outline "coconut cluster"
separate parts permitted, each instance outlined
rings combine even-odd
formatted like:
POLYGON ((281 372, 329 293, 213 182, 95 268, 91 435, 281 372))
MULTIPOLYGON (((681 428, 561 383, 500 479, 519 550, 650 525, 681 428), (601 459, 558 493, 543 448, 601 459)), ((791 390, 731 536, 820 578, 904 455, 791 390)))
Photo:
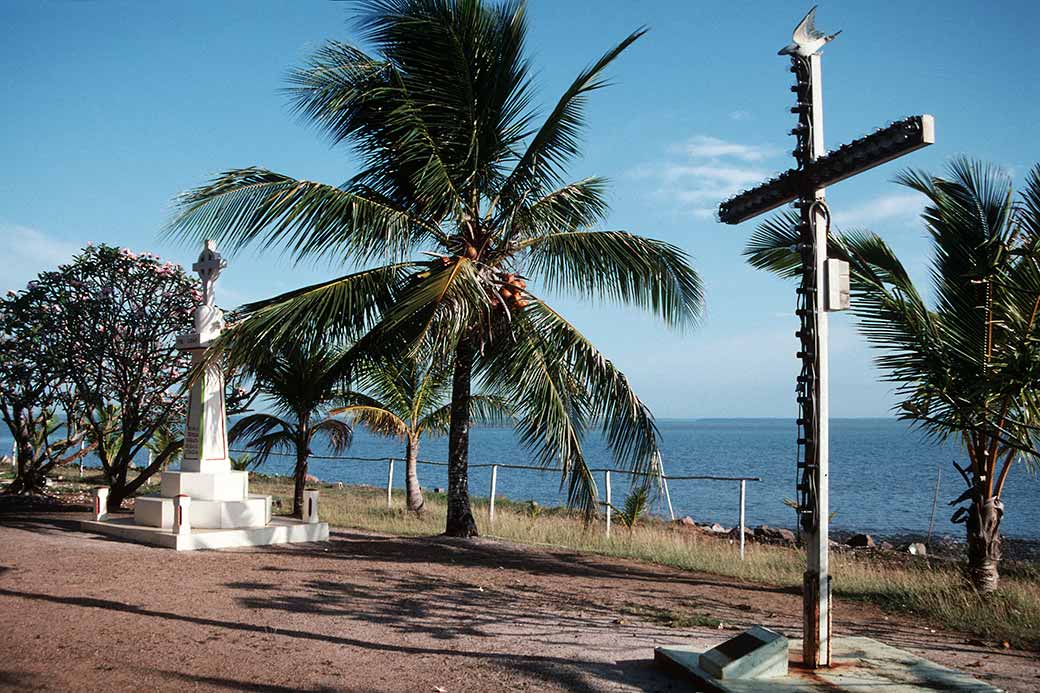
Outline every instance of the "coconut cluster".
POLYGON ((504 274, 502 284, 499 290, 499 294, 504 302, 513 310, 524 308, 529 303, 525 297, 526 281, 514 273, 504 274))
MULTIPOLYGON (((506 273, 499 275, 498 281, 500 285, 497 293, 490 296, 491 307, 496 308, 500 305, 505 305, 511 310, 523 309, 530 303, 526 295, 526 282, 520 275, 513 273, 506 273)), ((475 247, 467 244, 457 256, 443 256, 437 259, 443 267, 448 267, 463 257, 474 261, 478 256, 478 252, 475 247)))

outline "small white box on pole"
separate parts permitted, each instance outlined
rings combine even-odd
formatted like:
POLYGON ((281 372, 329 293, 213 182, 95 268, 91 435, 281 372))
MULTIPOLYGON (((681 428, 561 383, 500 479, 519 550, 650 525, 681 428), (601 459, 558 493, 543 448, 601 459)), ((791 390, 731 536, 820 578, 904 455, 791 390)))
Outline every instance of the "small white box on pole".
POLYGON ((848 261, 830 258, 826 260, 826 282, 827 300, 826 311, 842 311, 850 308, 850 270, 848 261))

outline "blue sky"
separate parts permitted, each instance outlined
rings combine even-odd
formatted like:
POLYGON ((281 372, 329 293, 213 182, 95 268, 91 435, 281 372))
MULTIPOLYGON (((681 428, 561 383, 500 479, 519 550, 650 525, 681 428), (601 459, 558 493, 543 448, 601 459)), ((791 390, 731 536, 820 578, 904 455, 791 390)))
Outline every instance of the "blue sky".
MULTIPOLYGON (((340 184, 355 170, 349 151, 331 149, 318 133, 291 116, 282 90, 286 73, 327 39, 352 40, 349 4, 309 2, 57 2, 9 0, 1 4, 0 83, 5 102, 0 119, 0 228, 4 244, 0 289, 19 286, 90 241, 123 245, 189 264, 198 250, 166 242, 159 236, 177 194, 228 168, 257 165, 302 178, 340 184)), ((634 311, 562 298, 557 303, 627 374, 659 417, 794 416, 794 287, 746 266, 739 253, 755 222, 732 228, 714 222, 710 212, 723 197, 793 163, 788 62, 775 54, 810 4, 801 2, 574 1, 530 0, 530 47, 544 104, 553 101, 580 69, 639 25, 652 30, 618 60, 611 73, 615 85, 591 98, 585 156, 572 167, 573 178, 596 174, 611 178, 613 211, 607 226, 672 241, 689 251, 706 282, 708 307, 702 326, 681 335, 634 311)), ((953 154, 971 154, 1005 166, 1020 179, 1039 157, 1037 54, 1032 32, 1040 13, 1033 2, 877 2, 823 3, 817 14, 820 29, 845 31, 826 51, 823 63, 827 143, 834 146, 908 114, 931 113, 936 116, 938 144, 830 189, 829 202, 838 225, 869 227, 886 237, 920 281, 926 281, 927 246, 917 216, 921 200, 889 181, 907 165, 938 171, 953 154)), ((893 401, 848 315, 832 316, 832 415, 886 416, 893 401)), ((218 300, 230 306, 344 272, 338 266, 292 266, 283 256, 245 252, 232 258, 218 288, 218 300)))

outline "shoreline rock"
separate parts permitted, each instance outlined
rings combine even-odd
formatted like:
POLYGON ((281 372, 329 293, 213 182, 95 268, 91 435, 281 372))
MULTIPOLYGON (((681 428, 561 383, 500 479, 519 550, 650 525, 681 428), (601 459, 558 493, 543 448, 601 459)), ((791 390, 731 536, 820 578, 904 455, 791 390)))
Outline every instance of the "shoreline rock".
POLYGON ((855 534, 845 541, 845 545, 855 548, 876 548, 875 542, 872 536, 868 534, 855 534))
POLYGON ((792 546, 797 545, 797 538, 792 530, 784 528, 776 528, 763 524, 754 528, 753 535, 756 539, 764 543, 792 546))

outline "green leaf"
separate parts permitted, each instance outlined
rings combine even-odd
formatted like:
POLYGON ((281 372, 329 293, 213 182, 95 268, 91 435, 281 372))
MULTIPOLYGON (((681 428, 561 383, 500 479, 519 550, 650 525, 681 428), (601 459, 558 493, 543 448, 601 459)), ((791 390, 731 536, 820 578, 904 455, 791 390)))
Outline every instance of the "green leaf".
POLYGON ((640 307, 658 316, 672 326, 687 326, 696 323, 703 310, 703 290, 701 281, 684 251, 669 244, 620 231, 588 231, 553 234, 529 240, 520 246, 529 251, 530 272, 544 275, 547 288, 585 297, 589 296, 640 307))
POLYGON ((181 195, 177 203, 179 212, 166 231, 181 239, 197 241, 212 239, 234 251, 256 242, 262 250, 281 245, 297 260, 312 257, 339 258, 341 262, 352 261, 362 263, 385 257, 402 258, 414 244, 424 239, 439 236, 439 230, 406 209, 362 186, 339 188, 330 185, 300 180, 259 168, 247 168, 225 172, 209 184, 181 195))

